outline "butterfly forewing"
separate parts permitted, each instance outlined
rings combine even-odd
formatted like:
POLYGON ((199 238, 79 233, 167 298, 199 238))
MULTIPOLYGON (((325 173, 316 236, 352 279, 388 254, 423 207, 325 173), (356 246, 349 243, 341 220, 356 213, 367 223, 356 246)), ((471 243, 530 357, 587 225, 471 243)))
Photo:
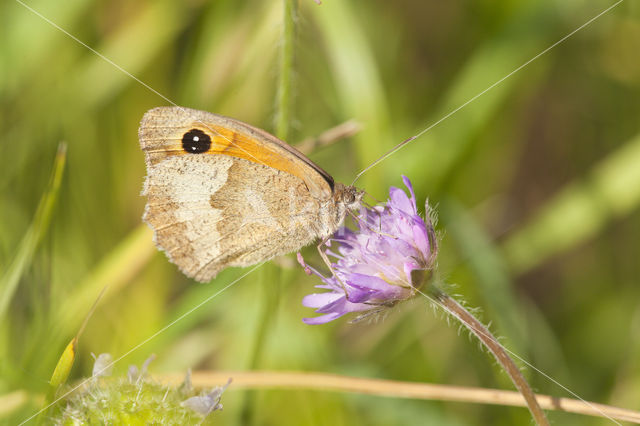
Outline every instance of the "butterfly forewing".
POLYGON ((333 195, 333 180, 318 167, 291 148, 264 132, 234 120, 208 113, 177 107, 163 107, 149 111, 143 118, 139 132, 141 146, 146 155, 147 175, 143 193, 148 197, 144 219, 153 229, 156 243, 185 274, 200 281, 208 281, 227 266, 246 266, 296 250, 336 227, 336 207, 333 195))

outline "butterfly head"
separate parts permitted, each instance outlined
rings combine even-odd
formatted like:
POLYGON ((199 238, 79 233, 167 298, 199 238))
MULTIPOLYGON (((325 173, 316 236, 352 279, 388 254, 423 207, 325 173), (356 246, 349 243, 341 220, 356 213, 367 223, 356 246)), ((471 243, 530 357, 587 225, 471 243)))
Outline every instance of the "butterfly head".
POLYGON ((360 209, 362 203, 362 199, 364 195, 364 191, 352 186, 347 186, 337 182, 334 188, 334 200, 338 210, 339 222, 341 222, 349 211, 356 211, 360 209))
POLYGON ((342 185, 342 200, 344 204, 347 209, 353 211, 358 210, 361 206, 362 199, 364 195, 364 191, 357 188, 353 186, 346 186, 342 185))

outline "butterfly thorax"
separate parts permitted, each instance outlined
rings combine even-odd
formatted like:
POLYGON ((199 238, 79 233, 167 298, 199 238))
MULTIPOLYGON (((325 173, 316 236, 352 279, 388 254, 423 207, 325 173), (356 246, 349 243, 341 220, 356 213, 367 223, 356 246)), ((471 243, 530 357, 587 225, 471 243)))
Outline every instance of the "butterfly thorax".
POLYGON ((349 211, 357 211, 360 207, 364 193, 365 192, 353 186, 347 186, 337 182, 334 185, 333 196, 326 208, 320 210, 320 222, 321 226, 317 233, 320 238, 325 238, 335 233, 343 223, 345 218, 349 211))

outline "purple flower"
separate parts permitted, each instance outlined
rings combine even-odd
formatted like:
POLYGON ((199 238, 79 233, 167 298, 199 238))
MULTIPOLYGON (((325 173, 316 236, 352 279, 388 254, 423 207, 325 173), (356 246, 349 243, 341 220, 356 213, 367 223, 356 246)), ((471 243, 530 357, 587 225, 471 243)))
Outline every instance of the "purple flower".
POLYGON ((297 258, 308 274, 312 273, 322 278, 323 284, 315 287, 331 291, 308 295, 303 300, 303 306, 314 308, 323 316, 302 319, 306 324, 320 324, 329 322, 351 312, 360 312, 359 319, 414 296, 433 267, 437 250, 435 231, 427 215, 426 221, 418 215, 414 193, 410 180, 403 176, 403 180, 409 191, 410 197, 401 189, 392 187, 389 192, 389 199, 386 204, 362 209, 356 221, 357 230, 353 231, 345 227, 339 229, 327 243, 328 248, 334 242, 338 244, 337 253, 329 248, 325 253, 336 260, 332 265, 334 275, 326 277, 304 263, 299 253, 297 258))

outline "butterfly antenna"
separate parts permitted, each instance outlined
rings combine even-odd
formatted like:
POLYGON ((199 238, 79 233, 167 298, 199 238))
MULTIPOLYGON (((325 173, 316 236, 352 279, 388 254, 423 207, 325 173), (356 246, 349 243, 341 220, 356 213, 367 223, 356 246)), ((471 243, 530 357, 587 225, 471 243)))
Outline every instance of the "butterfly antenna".
POLYGON ((368 166, 363 170, 357 174, 355 178, 351 184, 352 187, 358 179, 366 172, 400 149, 407 144, 423 134, 424 132, 419 133, 421 134, 414 135, 398 144, 386 153, 380 157, 368 166))

